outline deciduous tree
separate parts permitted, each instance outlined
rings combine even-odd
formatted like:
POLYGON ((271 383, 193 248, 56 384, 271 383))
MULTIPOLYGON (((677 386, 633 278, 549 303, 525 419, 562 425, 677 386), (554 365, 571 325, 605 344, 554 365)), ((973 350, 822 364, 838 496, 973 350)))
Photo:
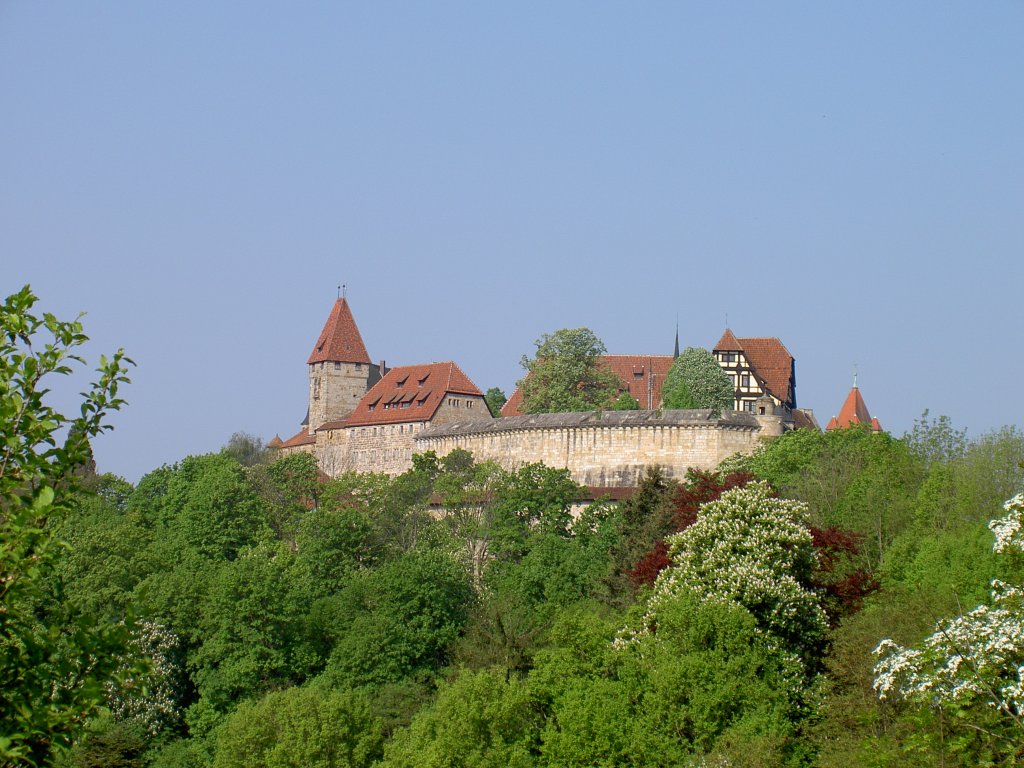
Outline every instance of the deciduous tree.
POLYGON ((689 409, 708 408, 718 411, 733 409, 734 400, 734 388, 729 377, 708 350, 696 347, 687 347, 673 363, 666 376, 662 391, 662 397, 665 408, 676 409, 689 409))
POLYGON ((64 322, 49 313, 38 316, 33 309, 37 299, 28 286, 6 298, 0 308, 0 764, 47 765, 55 751, 67 746, 104 700, 104 686, 127 642, 127 629, 78 611, 78 607, 53 597, 55 565, 62 554, 58 536, 74 510, 73 499, 91 455, 87 440, 110 428, 107 417, 125 403, 118 395, 130 361, 121 350, 109 359, 101 356, 97 380, 85 388, 78 416, 68 417, 49 404, 47 396, 53 383, 85 362, 77 351, 88 339, 79 320, 64 322))
POLYGON ((583 327, 572 329, 563 329, 544 335, 535 342, 537 350, 533 360, 524 356, 521 362, 528 375, 518 383, 523 395, 523 402, 520 408, 524 413, 586 411, 607 408, 618 393, 619 380, 612 372, 601 366, 600 357, 606 353, 605 345, 590 329, 583 327))

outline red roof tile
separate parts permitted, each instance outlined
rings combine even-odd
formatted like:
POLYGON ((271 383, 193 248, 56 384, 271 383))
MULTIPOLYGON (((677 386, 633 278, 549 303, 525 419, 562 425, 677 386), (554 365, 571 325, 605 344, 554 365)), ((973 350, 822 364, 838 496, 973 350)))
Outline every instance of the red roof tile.
POLYGON ((283 442, 279 435, 275 435, 267 444, 266 448, 280 448, 283 444, 283 442))
POLYGON ((877 419, 871 417, 865 402, 858 388, 854 386, 848 395, 838 415, 831 418, 825 430, 828 431, 863 424, 871 424, 873 431, 881 431, 881 426, 877 419))
POLYGON ((714 347, 712 351, 743 351, 743 348, 729 327, 726 329, 718 342, 714 347))
MULTIPOLYGON (((629 392, 639 402, 641 410, 654 410, 660 405, 663 380, 674 359, 671 355, 605 355, 600 358, 599 363, 610 370, 620 379, 622 389, 629 392)), ((519 410, 522 404, 522 395, 521 388, 517 387, 501 410, 501 416, 525 415, 519 410)))
POLYGON ((793 377, 794 367, 794 359, 779 339, 775 337, 738 338, 742 351, 753 369, 771 394, 781 401, 791 406, 795 406, 795 398, 793 377))
MULTIPOLYGON (((346 419, 324 424, 318 430, 353 426, 430 421, 448 394, 456 395, 483 396, 479 389, 454 362, 444 362, 393 368, 366 393, 354 410, 346 419)), ((482 406, 480 417, 489 418, 486 406, 482 406)))
POLYGON ((315 436, 310 434, 305 429, 301 429, 298 433, 282 443, 279 447, 282 448, 288 448, 313 444, 315 443, 315 436))
POLYGON ((307 364, 330 361, 371 364, 370 359, 346 299, 338 298, 309 357, 307 364))

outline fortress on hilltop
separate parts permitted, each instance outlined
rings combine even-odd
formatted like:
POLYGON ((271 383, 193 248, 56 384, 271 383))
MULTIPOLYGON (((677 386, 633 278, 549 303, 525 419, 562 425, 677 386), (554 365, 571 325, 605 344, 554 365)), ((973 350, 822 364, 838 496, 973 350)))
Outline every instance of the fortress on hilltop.
POLYGON ((795 360, 779 339, 772 337, 738 338, 727 328, 712 353, 734 384, 734 410, 717 415, 708 410, 660 410, 662 383, 676 355, 607 355, 600 362, 620 378, 620 392, 627 392, 639 402, 641 410, 523 415, 521 391, 515 390, 497 418, 492 417, 481 391, 455 362, 437 362, 389 368, 370 359, 345 296, 337 299, 308 359, 308 412, 297 434, 284 441, 276 437, 268 445, 285 453, 311 452, 324 472, 332 477, 347 471, 381 472, 396 476, 412 467, 412 454, 433 450, 441 457, 458 448, 471 451, 477 460, 492 460, 509 469, 534 461, 568 469, 575 481, 597 490, 636 486, 646 467, 661 466, 669 477, 683 478, 688 468, 711 469, 730 454, 752 452, 761 441, 798 427, 819 429, 812 413, 796 407, 795 360))

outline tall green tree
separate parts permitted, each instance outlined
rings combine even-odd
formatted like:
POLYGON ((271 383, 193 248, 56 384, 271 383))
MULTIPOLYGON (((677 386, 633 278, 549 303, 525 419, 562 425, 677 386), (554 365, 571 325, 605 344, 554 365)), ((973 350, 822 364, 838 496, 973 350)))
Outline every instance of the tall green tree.
POLYGON ((500 416, 500 411, 507 401, 507 397, 503 391, 497 387, 491 387, 485 393, 484 398, 487 405, 492 416, 496 417, 500 416))
POLYGON ((524 356, 520 362, 528 374, 518 383, 523 395, 523 402, 520 408, 524 413, 537 413, 597 410, 608 407, 617 396, 620 380, 600 364, 600 357, 606 353, 606 346, 590 329, 582 327, 573 329, 563 329, 544 335, 535 342, 537 348, 535 356, 531 359, 524 356))
POLYGON ((734 400, 734 389, 729 377, 708 350, 696 347, 688 347, 675 360, 667 373, 662 392, 664 407, 672 409, 689 409, 708 408, 720 411, 732 409, 734 400))
POLYGON ((85 388, 78 415, 69 418, 46 402, 51 386, 85 362, 77 350, 88 341, 80 321, 61 321, 49 313, 35 314, 36 297, 28 286, 6 298, 0 308, 0 579, 0 763, 7 765, 45 765, 80 733, 85 721, 100 708, 104 698, 103 683, 115 668, 128 640, 126 628, 102 622, 63 599, 55 568, 61 556, 60 535, 75 513, 74 497, 91 457, 88 440, 109 428, 107 417, 125 403, 118 395, 130 361, 120 349, 112 358, 100 357, 97 380, 85 388))

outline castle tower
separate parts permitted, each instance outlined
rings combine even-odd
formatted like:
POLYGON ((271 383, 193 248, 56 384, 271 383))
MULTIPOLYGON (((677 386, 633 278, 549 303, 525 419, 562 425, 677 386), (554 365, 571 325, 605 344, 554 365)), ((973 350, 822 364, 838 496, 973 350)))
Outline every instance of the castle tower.
POLYGON ((350 414, 363 396, 381 377, 379 366, 372 363, 355 322, 346 298, 342 296, 336 301, 308 359, 309 391, 308 432, 312 434, 325 423, 344 419, 350 414))
POLYGON ((855 376, 853 386, 837 416, 833 416, 826 426, 826 431, 831 431, 835 429, 842 429, 862 425, 870 425, 871 431, 877 433, 882 431, 879 421, 871 416, 864 400, 857 385, 855 376))

